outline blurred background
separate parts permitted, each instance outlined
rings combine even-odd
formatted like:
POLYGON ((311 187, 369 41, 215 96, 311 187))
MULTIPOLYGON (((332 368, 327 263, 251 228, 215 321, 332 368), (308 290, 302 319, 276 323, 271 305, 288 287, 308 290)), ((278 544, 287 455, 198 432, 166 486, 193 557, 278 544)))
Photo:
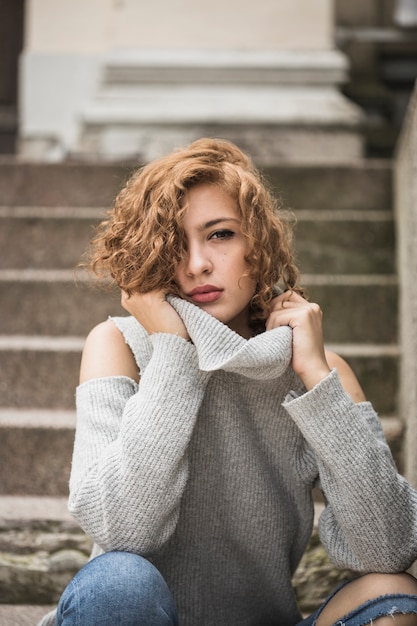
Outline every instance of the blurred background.
POLYGON ((330 159, 359 156, 391 157, 417 71, 416 0, 314 0, 262 0, 256 3, 214 0, 209 5, 185 0, 71 0, 2 0, 0 7, 0 151, 32 158, 53 160, 69 158, 151 158, 194 137, 212 133, 236 139, 256 157, 268 162, 279 159, 330 159))
MULTIPOLYGON (((67 512, 66 505, 75 423, 74 395, 83 343, 90 328, 110 315, 124 314, 117 293, 92 288, 90 277, 75 269, 97 223, 102 219, 132 169, 200 136, 215 136, 232 140, 252 156, 295 223, 295 249, 305 286, 324 311, 325 343, 350 363, 379 414, 398 468, 417 486, 417 98, 414 88, 417 72, 417 0, 259 0, 255 3, 225 0, 0 0, 0 626, 30 626, 55 602, 71 577, 87 561, 91 543, 67 512)), ((310 613, 349 572, 337 572, 326 557, 315 527, 309 548, 293 580, 302 611, 310 613)), ((317 497, 316 515, 323 505, 317 497)))

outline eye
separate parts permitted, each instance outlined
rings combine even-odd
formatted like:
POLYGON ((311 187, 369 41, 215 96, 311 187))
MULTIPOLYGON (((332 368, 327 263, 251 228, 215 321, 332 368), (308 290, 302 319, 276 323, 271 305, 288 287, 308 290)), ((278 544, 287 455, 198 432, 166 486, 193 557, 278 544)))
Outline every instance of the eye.
POLYGON ((232 231, 227 229, 222 229, 216 231, 209 236, 209 239, 216 239, 225 240, 230 239, 236 234, 232 231))

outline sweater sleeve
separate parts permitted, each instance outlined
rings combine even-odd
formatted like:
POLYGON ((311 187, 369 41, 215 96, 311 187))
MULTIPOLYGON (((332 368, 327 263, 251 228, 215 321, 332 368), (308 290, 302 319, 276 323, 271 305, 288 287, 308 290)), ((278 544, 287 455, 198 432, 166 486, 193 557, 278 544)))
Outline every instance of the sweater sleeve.
POLYGON ((398 572, 406 570, 417 557, 417 493, 397 471, 388 446, 384 438, 379 420, 370 403, 366 402, 355 404, 343 389, 335 369, 320 384, 300 397, 288 400, 283 404, 300 429, 315 455, 321 484, 327 504, 319 520, 320 535, 327 552, 338 567, 345 567, 361 572, 398 572))
POLYGON ((77 426, 70 483, 69 509, 85 531, 105 550, 123 550, 148 555, 165 543, 174 531, 178 518, 181 498, 187 479, 187 449, 204 392, 208 375, 198 369, 196 352, 192 344, 176 336, 161 333, 152 336, 153 352, 139 384, 126 377, 112 377, 89 380, 77 389, 77 426))

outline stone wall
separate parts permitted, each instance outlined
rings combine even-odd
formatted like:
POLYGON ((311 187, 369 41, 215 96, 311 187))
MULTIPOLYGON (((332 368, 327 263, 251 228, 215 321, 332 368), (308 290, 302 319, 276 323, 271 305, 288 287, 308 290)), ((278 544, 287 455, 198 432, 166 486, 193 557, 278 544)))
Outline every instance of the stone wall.
POLYGON ((417 133, 417 84, 410 102, 410 104, 397 149, 395 164, 395 195, 397 230, 398 269, 400 285, 400 330, 401 360, 400 413, 407 430, 405 453, 405 476, 417 488, 417 325, 417 133))

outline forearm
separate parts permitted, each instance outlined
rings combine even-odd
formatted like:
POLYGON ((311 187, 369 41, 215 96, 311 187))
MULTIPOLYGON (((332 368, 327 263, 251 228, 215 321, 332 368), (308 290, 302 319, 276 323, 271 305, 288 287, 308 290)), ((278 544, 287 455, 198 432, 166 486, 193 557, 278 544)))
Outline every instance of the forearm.
POLYGON ((342 389, 337 373, 333 371, 322 383, 305 395, 287 402, 285 406, 302 432, 315 454, 322 488, 329 503, 319 523, 323 541, 332 557, 341 566, 347 566, 360 570, 399 571, 408 567, 417 554, 417 499, 415 491, 398 475, 388 446, 383 438, 378 419, 369 403, 356 405, 342 389))
POLYGON ((166 335, 156 335, 152 338, 154 349, 152 357, 141 377, 140 385, 125 403, 117 428, 112 409, 120 401, 112 397, 112 379, 91 382, 108 388, 102 396, 103 390, 96 389, 100 397, 93 397, 92 385, 80 387, 78 403, 84 414, 80 414, 73 464, 74 468, 71 483, 70 509, 85 530, 105 549, 123 549, 147 554, 165 542, 175 528, 181 496, 187 479, 187 449, 208 377, 197 369, 195 350, 191 344, 177 337, 166 335))

